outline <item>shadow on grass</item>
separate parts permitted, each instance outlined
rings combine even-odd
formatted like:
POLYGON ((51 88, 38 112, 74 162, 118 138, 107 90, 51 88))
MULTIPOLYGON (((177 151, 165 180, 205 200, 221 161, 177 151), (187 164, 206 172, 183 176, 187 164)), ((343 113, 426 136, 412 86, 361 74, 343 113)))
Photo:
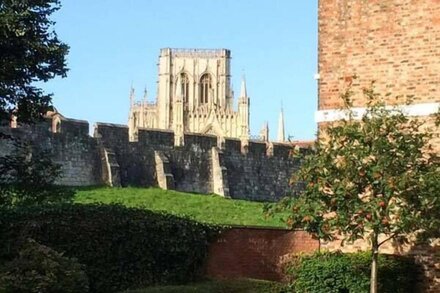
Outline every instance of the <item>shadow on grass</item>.
POLYGON ((283 292, 283 284, 261 280, 245 279, 238 279, 236 280, 225 280, 221 281, 215 280, 208 280, 201 282, 187 285, 175 286, 162 286, 152 287, 136 290, 125 291, 125 293, 197 293, 261 293, 278 293, 283 292))

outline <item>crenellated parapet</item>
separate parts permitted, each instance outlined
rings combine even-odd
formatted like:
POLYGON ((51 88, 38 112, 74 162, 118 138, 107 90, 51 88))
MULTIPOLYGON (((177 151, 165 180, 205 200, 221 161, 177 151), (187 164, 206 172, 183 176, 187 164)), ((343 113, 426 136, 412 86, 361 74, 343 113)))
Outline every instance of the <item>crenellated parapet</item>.
MULTIPOLYGON (((195 147, 205 150, 209 150, 213 147, 218 147, 226 153, 237 153, 250 156, 259 157, 272 157, 288 159, 294 149, 298 150, 311 148, 311 146, 298 143, 298 142, 289 143, 269 142, 254 140, 245 141, 234 138, 226 138, 222 139, 215 135, 195 133, 184 133, 183 138, 184 144, 181 146, 184 149, 192 149, 195 147)), ((129 141, 128 127, 124 125, 103 123, 96 123, 95 130, 95 137, 99 137, 104 140, 111 140, 116 143, 121 144, 126 144, 130 143, 134 145, 139 145, 171 149, 181 147, 176 144, 175 146, 174 132, 170 130, 160 130, 156 129, 140 128, 138 132, 138 140, 134 142, 129 141)))
POLYGON ((56 179, 55 183, 60 185, 77 186, 83 186, 98 185, 102 184, 102 176, 100 164, 100 158, 98 154, 97 140, 89 136, 89 123, 86 121, 66 118, 60 115, 52 115, 47 117, 41 122, 31 125, 17 124, 12 127, 3 127, 0 132, 7 135, 11 139, 3 138, 0 141, 0 156, 4 156, 13 155, 16 151, 14 141, 21 143, 30 144, 32 152, 43 151, 47 151, 51 155, 53 162, 59 165, 61 169, 61 176, 56 179))
MULTIPOLYGON (((106 123, 96 123, 92 137, 88 134, 89 124, 85 121, 70 119, 55 115, 34 126, 20 126, 7 129, 8 133, 51 150, 54 160, 62 166, 63 176, 57 183, 65 185, 94 185, 105 184, 111 186, 157 186, 168 189, 209 194, 216 193, 226 197, 257 200, 276 200, 292 191, 289 181, 291 174, 299 168, 300 160, 289 155, 295 147, 291 144, 270 142, 255 140, 242 140, 234 138, 222 138, 215 135, 185 132, 182 136, 183 143, 176 146, 175 131, 139 128, 137 141, 132 141, 129 136, 129 128, 125 125, 106 123)), ((0 144, 0 156, 12 152, 3 140, 0 144)))

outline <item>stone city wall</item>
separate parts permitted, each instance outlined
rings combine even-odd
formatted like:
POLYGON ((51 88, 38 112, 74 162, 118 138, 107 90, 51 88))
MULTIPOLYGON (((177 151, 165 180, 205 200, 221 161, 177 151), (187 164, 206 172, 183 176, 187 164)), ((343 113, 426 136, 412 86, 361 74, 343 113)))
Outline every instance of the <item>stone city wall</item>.
POLYGON ((273 144, 273 154, 268 154, 268 144, 261 142, 252 141, 246 146, 242 148, 240 140, 227 139, 221 144, 215 136, 186 133, 184 137, 184 146, 174 147, 174 136, 173 132, 150 129, 139 129, 138 142, 132 142, 128 141, 128 127, 121 125, 98 123, 95 132, 99 145, 115 155, 121 182, 115 184, 125 186, 131 185, 156 186, 160 182, 172 182, 173 189, 190 192, 205 193, 216 193, 234 198, 264 201, 275 201, 291 192, 289 181, 291 174, 299 168, 300 160, 289 157, 292 146, 285 144, 273 144), (167 165, 156 169, 157 162, 167 165), (164 176, 168 174, 167 178, 157 178, 157 174, 164 176), (216 188, 223 191, 217 193, 216 188), (213 155, 213 148, 217 150, 213 155))
MULTIPOLYGON (((24 126, 17 128, 2 128, 1 133, 7 134, 23 142, 27 142, 44 150, 50 151, 54 162, 60 165, 62 173, 61 177, 56 180, 56 184, 72 186, 88 186, 101 184, 101 177, 100 162, 96 140, 88 136, 88 123, 83 121, 70 120, 63 122, 63 127, 60 132, 54 133, 50 131, 51 123, 45 122, 32 126, 24 126)), ((0 140, 0 156, 4 156, 10 154, 15 151, 15 147, 11 141, 4 138, 0 140)))
MULTIPOLYGON (((233 198, 270 201, 274 199, 279 199, 283 195, 291 194, 292 188, 289 184, 289 180, 294 172, 299 169, 300 164, 300 160, 290 158, 288 154, 290 149, 285 146, 277 145, 275 154, 268 157, 266 144, 259 142, 249 142, 248 152, 245 156, 240 152, 238 147, 225 148, 224 153, 224 159, 229 185, 230 196, 233 198)), ((227 142, 226 146, 233 144, 227 142)))
MULTIPOLYGON (((263 201, 275 201, 291 192, 289 181, 291 174, 299 168, 300 160, 289 156, 293 146, 286 144, 275 144, 251 140, 247 145, 242 145, 241 141, 233 139, 218 140, 216 136, 185 133, 183 146, 174 146, 174 132, 154 129, 139 129, 138 141, 130 141, 127 126, 114 124, 97 123, 94 132, 94 137, 89 136, 89 124, 85 121, 62 118, 55 123, 49 119, 44 122, 31 126, 20 126, 16 128, 3 128, 5 132, 48 150, 52 153, 54 161, 60 164, 62 169, 62 177, 56 181, 57 184, 71 186, 107 185, 112 186, 159 186, 165 189, 174 189, 182 191, 208 194, 213 193, 234 198, 263 201)), ((13 146, 4 138, 0 143, 0 156, 13 152, 13 146)))

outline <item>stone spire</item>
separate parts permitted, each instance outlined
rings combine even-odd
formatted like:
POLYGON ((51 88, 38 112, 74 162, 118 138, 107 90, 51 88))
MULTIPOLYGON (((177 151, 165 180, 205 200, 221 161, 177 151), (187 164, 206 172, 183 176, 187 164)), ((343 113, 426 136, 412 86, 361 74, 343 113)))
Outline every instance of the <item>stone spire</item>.
POLYGON ((260 136, 263 141, 268 142, 269 140, 269 131, 268 122, 266 121, 263 125, 263 126, 260 132, 260 136))
POLYGON ((128 123, 129 129, 129 137, 130 141, 135 141, 137 138, 137 125, 135 125, 135 116, 134 111, 135 111, 134 107, 135 95, 135 91, 133 87, 133 85, 131 85, 129 99, 130 103, 130 107, 128 123))
POLYGON ((131 85, 130 93, 129 97, 130 101, 130 107, 133 107, 135 98, 135 88, 134 90, 133 85, 131 85))
POLYGON ((246 98, 247 96, 246 83, 245 76, 243 75, 241 84, 240 97, 241 98, 246 98))
POLYGON ((283 106, 281 106, 280 116, 279 116, 278 133, 278 142, 285 142, 285 134, 284 123, 284 119, 283 106))
POLYGON ((238 103, 239 120, 240 136, 241 141, 242 139, 242 144, 247 144, 247 142, 249 138, 249 100, 250 100, 247 94, 245 77, 243 76, 242 80, 241 87, 240 95, 238 103))
POLYGON ((144 94, 143 101, 146 106, 148 99, 148 92, 146 86, 144 89, 144 94))
POLYGON ((184 136, 183 113, 183 95, 181 83, 181 78, 179 75, 176 83, 176 87, 175 96, 173 100, 173 125, 174 135, 175 143, 174 141, 175 146, 182 146, 184 142, 184 136))
POLYGON ((145 118, 146 113, 145 108, 146 110, 147 95, 147 91, 145 87, 144 92, 144 96, 142 101, 141 104, 139 112, 139 121, 140 127, 146 127, 146 123, 145 118))

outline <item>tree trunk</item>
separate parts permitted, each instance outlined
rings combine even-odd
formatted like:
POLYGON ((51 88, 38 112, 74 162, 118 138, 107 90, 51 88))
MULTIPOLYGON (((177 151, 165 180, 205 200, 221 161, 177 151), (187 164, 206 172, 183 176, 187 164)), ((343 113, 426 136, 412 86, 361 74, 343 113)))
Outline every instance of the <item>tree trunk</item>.
POLYGON ((377 233, 373 233, 372 240, 372 262, 371 267, 370 288, 370 293, 377 293, 378 283, 377 275, 378 269, 378 237, 377 233))

